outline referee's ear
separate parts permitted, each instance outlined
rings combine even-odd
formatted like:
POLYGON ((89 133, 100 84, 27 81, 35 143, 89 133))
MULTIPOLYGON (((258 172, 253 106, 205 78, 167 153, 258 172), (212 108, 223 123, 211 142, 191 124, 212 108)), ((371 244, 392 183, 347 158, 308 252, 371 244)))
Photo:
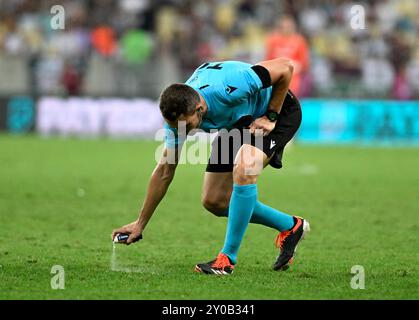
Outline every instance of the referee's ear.
POLYGON ((205 111, 205 106, 204 108, 205 101, 202 96, 199 96, 199 100, 200 99, 197 105, 196 106, 195 111, 197 112, 201 112, 201 113, 205 111))

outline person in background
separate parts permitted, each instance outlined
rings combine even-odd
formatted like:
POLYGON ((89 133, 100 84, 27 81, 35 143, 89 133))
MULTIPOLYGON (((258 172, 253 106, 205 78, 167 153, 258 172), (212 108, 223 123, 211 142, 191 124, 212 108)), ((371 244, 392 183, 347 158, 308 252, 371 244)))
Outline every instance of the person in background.
POLYGON ((303 36, 297 32, 295 20, 291 15, 284 15, 278 22, 277 27, 268 37, 266 43, 266 54, 265 59, 269 60, 281 57, 286 57, 292 61, 294 69, 293 77, 290 86, 291 91, 298 96, 301 94, 301 85, 302 75, 309 70, 309 50, 307 42, 303 36))

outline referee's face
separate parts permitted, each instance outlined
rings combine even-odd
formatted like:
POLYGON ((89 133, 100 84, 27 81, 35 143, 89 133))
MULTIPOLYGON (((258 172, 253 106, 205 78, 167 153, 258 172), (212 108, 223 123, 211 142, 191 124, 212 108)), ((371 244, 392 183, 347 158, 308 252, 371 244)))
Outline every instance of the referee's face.
POLYGON ((196 110, 193 114, 189 115, 183 115, 179 116, 177 120, 169 123, 169 125, 175 127, 176 127, 179 131, 181 126, 185 126, 186 128, 186 134, 188 134, 191 130, 199 128, 199 126, 201 123, 202 119, 202 115, 197 111, 196 110))
POLYGON ((195 110, 192 114, 187 115, 181 114, 178 118, 178 119, 174 121, 170 121, 166 120, 169 125, 170 126, 179 130, 181 126, 185 126, 186 128, 186 134, 188 134, 191 130, 196 129, 201 125, 204 112, 205 108, 205 106, 200 103, 198 103, 195 110))

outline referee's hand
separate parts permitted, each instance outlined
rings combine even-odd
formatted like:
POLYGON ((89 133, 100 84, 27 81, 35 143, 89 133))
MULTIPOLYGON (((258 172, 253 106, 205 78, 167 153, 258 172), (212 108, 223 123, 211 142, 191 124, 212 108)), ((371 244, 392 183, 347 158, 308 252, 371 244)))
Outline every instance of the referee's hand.
POLYGON ((254 120, 251 124, 249 128, 251 134, 253 134, 257 136, 261 135, 266 136, 275 128, 276 122, 277 121, 273 122, 271 121, 265 116, 262 117, 254 120))
POLYGON ((114 239, 116 235, 120 233, 127 234, 129 235, 129 237, 125 243, 127 245, 134 243, 142 239, 142 234, 143 230, 139 227, 138 220, 136 221, 131 223, 117 229, 113 230, 112 235, 112 240, 114 239))

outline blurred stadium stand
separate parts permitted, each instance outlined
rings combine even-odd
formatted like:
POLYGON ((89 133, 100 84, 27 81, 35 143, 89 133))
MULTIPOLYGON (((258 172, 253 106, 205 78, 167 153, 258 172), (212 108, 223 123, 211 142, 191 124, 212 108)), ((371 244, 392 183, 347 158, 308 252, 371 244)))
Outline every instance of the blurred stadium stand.
POLYGON ((19 57, 11 56, 6 57, 4 56, 0 56, 0 74, 5 76, 0 83, 0 95, 4 96, 25 93, 30 93, 30 87, 29 74, 27 68, 26 60, 19 57))
POLYGON ((291 85, 301 99, 305 115, 296 139, 305 143, 350 143, 374 145, 419 145, 419 0, 366 0, 362 1, 318 0, 117 0, 0 0, 0 131, 19 133, 34 131, 42 135, 81 136, 150 137, 162 127, 162 120, 156 100, 162 89, 170 83, 185 81, 194 69, 204 62, 231 59, 255 63, 261 60, 285 55, 294 60, 294 76, 291 85), (365 30, 351 29, 351 7, 360 4, 365 8, 365 30), (51 26, 51 7, 61 4, 65 10, 65 30, 53 30, 51 26))
POLYGON ((69 1, 49 0, 1 0, 0 5, 0 72, 3 76, 0 86, 0 95, 116 96, 157 98, 161 90, 167 83, 186 80, 188 74, 203 61, 212 60, 237 59, 254 63, 266 57, 266 39, 274 30, 280 16, 287 13, 296 19, 299 32, 306 39, 310 49, 310 67, 301 79, 301 95, 307 97, 372 98, 410 100, 419 98, 419 4, 418 0, 348 1, 314 1, 238 0, 232 1, 210 0, 181 1, 121 0, 73 0, 69 1), (352 30, 350 26, 350 7, 355 4, 365 5, 366 30, 352 30), (55 4, 64 5, 66 17, 65 30, 50 30, 51 8, 55 4))

